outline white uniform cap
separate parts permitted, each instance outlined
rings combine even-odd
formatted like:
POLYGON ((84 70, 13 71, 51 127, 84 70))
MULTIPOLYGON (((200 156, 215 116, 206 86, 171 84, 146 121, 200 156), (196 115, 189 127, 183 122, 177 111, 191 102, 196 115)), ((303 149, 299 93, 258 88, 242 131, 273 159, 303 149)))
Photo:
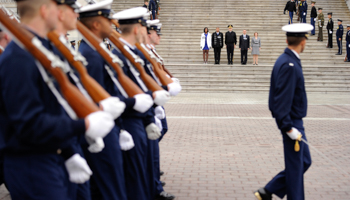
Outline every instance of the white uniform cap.
POLYGON ((294 24, 286 25, 282 27, 282 30, 285 31, 287 36, 302 37, 307 37, 307 33, 312 30, 313 30, 313 26, 309 24, 303 23, 296 23, 294 24))
POLYGON ((121 11, 113 15, 114 19, 118 19, 119 24, 131 24, 142 23, 146 24, 144 17, 147 13, 148 10, 146 8, 142 7, 137 7, 133 8, 121 11))
POLYGON ((111 11, 111 6, 113 2, 113 0, 104 0, 93 4, 89 4, 80 8, 77 12, 80 14, 80 18, 89 17, 99 16, 103 16, 109 19, 113 19, 114 18, 110 15, 111 11))

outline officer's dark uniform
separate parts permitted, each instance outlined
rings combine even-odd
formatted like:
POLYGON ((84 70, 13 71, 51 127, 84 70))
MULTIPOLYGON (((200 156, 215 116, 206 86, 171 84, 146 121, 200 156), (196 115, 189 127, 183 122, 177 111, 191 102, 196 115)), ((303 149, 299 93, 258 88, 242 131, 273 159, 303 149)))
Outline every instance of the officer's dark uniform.
POLYGON ((288 10, 289 14, 289 22, 287 23, 292 24, 293 22, 293 12, 296 12, 296 3, 291 1, 288 1, 286 4, 285 8, 284 9, 284 13, 285 15, 285 11, 288 10))
POLYGON ((302 2, 301 1, 300 11, 301 19, 301 23, 306 23, 306 19, 308 6, 306 1, 302 2))
POLYGON ((153 20, 156 19, 156 10, 157 6, 155 0, 150 0, 149 3, 149 9, 152 13, 152 18, 153 20))
MULTIPOLYGON (((338 54, 336 55, 342 55, 342 44, 343 30, 343 26, 341 23, 337 29, 336 33, 336 37, 338 48, 338 54)), ((338 21, 342 22, 343 21, 338 19, 338 21)))
MULTIPOLYGON (((346 34, 346 48, 347 58, 346 62, 350 62, 350 30, 348 30, 346 34)), ((346 26, 349 27, 349 26, 350 25, 346 26)))
MULTIPOLYGON (((227 33, 226 31, 225 38, 225 43, 227 47, 227 54, 228 64, 233 64, 234 48, 235 44, 236 46, 237 40, 236 33, 233 31, 228 31, 227 33)), ((232 28, 232 25, 231 25, 227 27, 231 28, 230 27, 232 28)))
MULTIPOLYGON (((315 6, 312 6, 311 11, 311 16, 310 14, 311 20, 311 24, 314 28, 311 32, 311 35, 315 35, 315 25, 315 21, 317 17, 317 13, 316 8, 315 6)), ((315 3, 315 1, 312 1, 312 3, 315 3)))
POLYGON ((221 49, 223 46, 223 34, 220 32, 216 32, 212 34, 212 46, 214 50, 215 64, 220 64, 220 59, 221 49))
POLYGON ((240 38, 239 48, 241 49, 241 64, 246 64, 247 62, 247 55, 248 49, 250 46, 250 39, 249 35, 241 35, 240 38))
MULTIPOLYGON (((333 36, 334 23, 331 17, 328 21, 327 25, 326 29, 327 28, 328 37, 328 41, 327 48, 333 48, 333 44, 332 40, 333 36)), ((332 13, 328 13, 328 15, 332 15, 332 13)))

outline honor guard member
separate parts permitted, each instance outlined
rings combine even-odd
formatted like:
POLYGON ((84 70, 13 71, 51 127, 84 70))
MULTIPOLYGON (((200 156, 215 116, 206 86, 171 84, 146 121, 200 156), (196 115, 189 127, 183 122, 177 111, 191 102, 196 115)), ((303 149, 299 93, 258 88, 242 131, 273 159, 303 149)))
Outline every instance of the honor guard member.
MULTIPOLYGON (((106 146, 103 152, 95 154, 86 152, 86 157, 94 173, 91 182, 91 187, 92 199, 127 199, 124 171, 124 165, 122 151, 133 149, 133 143, 129 133, 120 129, 123 127, 121 118, 116 118, 116 125, 106 138, 105 142, 106 146)), ((114 102, 122 101, 125 105, 125 109, 123 115, 137 111, 144 112, 148 110, 153 103, 152 99, 148 95, 142 94, 137 95, 133 98, 127 98, 124 90, 120 85, 115 74, 100 54, 88 45, 88 41, 84 39, 81 43, 79 50, 83 56, 87 59, 87 68, 88 72, 113 98, 110 102, 100 103, 103 108, 114 102)), ((109 51, 103 42, 102 44, 103 39, 109 37, 112 32, 110 11, 113 0, 106 0, 98 3, 85 6, 80 9, 80 21, 93 33, 101 40, 101 46, 107 51, 109 51)), ((132 140, 137 141, 136 136, 132 140)))
POLYGON ((249 49, 250 45, 250 39, 249 35, 246 34, 246 30, 243 30, 243 35, 240 36, 240 39, 239 48, 241 52, 241 64, 245 65, 247 62, 247 53, 250 48, 249 49))
MULTIPOLYGON (((23 49, 15 42, 11 42, 4 53, 0 58, 0 85, 1 89, 0 104, 0 118, 2 122, 0 126, 1 140, 0 150, 4 150, 4 168, 5 178, 12 200, 29 199, 27 200, 50 199, 55 200, 72 199, 67 171, 70 165, 83 160, 68 157, 70 153, 63 150, 69 147, 80 148, 76 142, 79 136, 85 136, 95 140, 108 134, 114 125, 113 118, 109 113, 101 111, 90 114, 84 119, 77 119, 76 115, 65 101, 53 81, 45 70, 28 51, 23 49)), ((55 57, 49 52, 56 49, 45 39, 48 32, 56 28, 58 17, 58 10, 56 1, 50 0, 26 0, 17 2, 17 8, 23 24, 29 29, 48 51, 46 56, 55 57)), ((61 63, 57 56, 56 63, 61 63)))
MULTIPOLYGON (((128 200, 141 199, 139 200, 154 198, 154 188, 153 169, 148 166, 153 163, 149 159, 153 155, 147 139, 154 140, 158 139, 161 135, 159 128, 155 125, 154 110, 152 107, 144 116, 127 116, 123 117, 123 125, 133 136, 135 143, 135 148, 124 153, 125 170, 127 194, 128 200)), ((142 34, 142 26, 145 25, 144 17, 147 12, 147 9, 140 7, 120 11, 114 15, 118 19, 120 26, 121 33, 120 41, 124 43, 124 47, 130 50, 131 53, 138 55, 135 44, 141 42, 142 34)), ((152 92, 145 85, 141 79, 139 74, 134 66, 123 56, 119 50, 116 49, 112 51, 123 61, 123 69, 126 75, 132 80, 146 93, 155 96, 154 103, 161 106, 170 98, 170 94, 164 90, 152 92)))
POLYGON ((300 22, 302 23, 306 23, 306 19, 308 6, 306 0, 301 0, 300 12, 301 20, 300 22))
POLYGON ((70 41, 71 47, 75 50, 76 41, 75 40, 71 40, 73 41, 70 41))
POLYGON ((233 27, 234 26, 230 25, 228 26, 228 30, 225 34, 225 43, 227 51, 227 53, 228 65, 233 64, 234 49, 236 46, 237 40, 236 33, 232 31, 233 27))
POLYGON ((324 18, 324 14, 322 12, 322 8, 318 8, 319 15, 318 16, 318 24, 319 30, 318 37, 317 41, 323 41, 323 34, 324 18))
POLYGON ((342 43, 343 31, 344 33, 343 29, 342 20, 340 19, 338 19, 338 27, 336 33, 336 37, 338 48, 338 53, 335 55, 342 55, 342 43))
POLYGON ((261 188, 255 192, 255 196, 260 200, 272 200, 272 193, 283 199, 286 194, 288 199, 293 200, 304 200, 304 182, 303 178, 304 174, 311 165, 311 158, 308 146, 304 143, 300 142, 298 150, 295 145, 300 138, 306 139, 302 118, 306 117, 307 109, 307 98, 305 89, 304 78, 300 59, 300 55, 305 49, 307 37, 307 32, 313 29, 312 25, 308 24, 295 24, 283 26, 282 30, 287 32, 287 40, 288 46, 285 51, 277 60, 272 70, 269 98, 269 108, 276 121, 277 125, 281 132, 284 147, 285 169, 278 174, 263 188, 261 188))
POLYGON ((212 46, 214 50, 215 65, 216 64, 220 64, 220 60, 221 48, 223 48, 223 35, 220 31, 219 27, 217 27, 216 30, 216 32, 212 34, 212 46))
POLYGON ((289 13, 289 22, 287 23, 292 24, 293 22, 293 15, 294 11, 296 14, 296 4, 294 0, 291 0, 287 2, 285 7, 284 10, 284 15, 287 9, 289 13))
POLYGON ((328 13, 328 17, 329 19, 327 25, 326 29, 327 27, 328 39, 327 48, 333 48, 333 44, 332 40, 333 36, 334 23, 332 19, 332 13, 330 13, 332 12, 328 13))
POLYGON ((312 5, 310 17, 311 17, 311 25, 314 27, 312 31, 311 30, 311 35, 315 35, 315 23, 317 19, 317 13, 315 5, 316 2, 315 1, 311 1, 311 5, 312 5))
POLYGON ((346 58, 345 62, 350 62, 350 25, 347 25, 346 41, 346 52, 347 56, 346 54, 347 60, 346 58))

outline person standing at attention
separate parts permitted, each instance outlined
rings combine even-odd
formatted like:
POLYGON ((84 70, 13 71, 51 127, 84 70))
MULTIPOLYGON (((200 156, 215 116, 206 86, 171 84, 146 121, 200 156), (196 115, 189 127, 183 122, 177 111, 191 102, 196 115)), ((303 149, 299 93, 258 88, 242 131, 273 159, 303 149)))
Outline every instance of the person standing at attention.
POLYGON ((249 35, 246 34, 246 30, 243 30, 243 35, 240 36, 240 41, 239 46, 241 53, 241 64, 244 65, 247 63, 247 53, 249 49, 250 45, 250 39, 249 35))
POLYGON ((328 17, 329 19, 327 25, 326 29, 327 27, 328 39, 327 48, 333 48, 333 40, 332 42, 333 35, 334 23, 332 19, 332 13, 330 13, 332 12, 328 13, 328 17))
POLYGON ((318 37, 317 41, 323 41, 323 34, 324 18, 324 14, 322 12, 322 8, 318 8, 319 13, 318 18, 318 24, 319 30, 318 37))
POLYGON ((296 12, 296 5, 294 1, 294 0, 289 1, 287 2, 285 7, 284 10, 284 15, 287 9, 289 13, 289 24, 292 24, 293 22, 293 12, 296 12))
POLYGON ((229 25, 228 28, 229 29, 227 33, 226 31, 225 38, 225 43, 227 51, 227 53, 228 65, 233 64, 234 49, 236 46, 237 40, 236 33, 232 31, 233 26, 231 25, 229 25))
POLYGON ((209 51, 211 48, 211 33, 210 35, 209 30, 206 26, 204 29, 204 31, 201 36, 201 48, 203 51, 203 58, 204 64, 207 64, 208 62, 208 57, 209 51))
POLYGON ((213 34, 211 40, 212 38, 212 46, 214 49, 215 64, 220 64, 220 60, 221 48, 223 48, 223 34, 218 30, 220 30, 218 26, 216 29, 216 32, 213 34))
POLYGON ((255 32, 251 42, 252 51, 253 59, 253 65, 258 65, 258 55, 260 55, 261 45, 261 41, 259 37, 258 38, 258 34, 259 33, 255 32))
POLYGON ((311 1, 312 8, 311 9, 311 16, 310 14, 311 20, 311 25, 314 27, 312 31, 311 30, 311 35, 315 35, 315 22, 317 19, 316 20, 317 16, 317 13, 315 5, 316 2, 315 1, 311 1))

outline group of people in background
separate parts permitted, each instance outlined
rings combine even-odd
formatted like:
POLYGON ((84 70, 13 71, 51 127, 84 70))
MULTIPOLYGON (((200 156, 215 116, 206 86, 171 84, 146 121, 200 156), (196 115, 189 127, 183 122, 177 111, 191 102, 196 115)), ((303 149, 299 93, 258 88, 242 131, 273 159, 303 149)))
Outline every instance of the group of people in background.
MULTIPOLYGON (((287 10, 289 13, 289 24, 293 24, 293 13, 298 14, 298 20, 302 23, 306 23, 306 19, 308 6, 306 0, 301 0, 298 4, 298 1, 290 0, 286 3, 284 10, 285 15, 287 10)), ((315 23, 317 21, 318 30, 318 34, 317 41, 323 42, 323 27, 325 23, 324 15, 322 11, 322 8, 318 8, 318 15, 315 7, 316 1, 311 1, 311 6, 312 6, 311 10, 310 19, 311 24, 314 28, 311 32, 311 35, 315 35, 315 23)), ((343 55, 342 49, 343 37, 344 31, 341 18, 337 20, 338 26, 336 32, 336 39, 338 47, 338 51, 335 55, 343 55)), ((327 29, 328 39, 327 48, 333 48, 333 37, 334 23, 332 17, 333 13, 329 11, 328 16, 328 20, 326 28, 327 29)), ((346 34, 346 55, 344 61, 346 62, 350 62, 349 57, 350 47, 349 43, 350 39, 349 31, 346 34)), ((349 30, 350 25, 346 26, 349 30)))
POLYGON ((160 0, 144 0, 144 5, 142 6, 146 8, 150 11, 150 15, 152 20, 157 19, 158 19, 157 15, 159 15, 160 5, 160 0))
MULTIPOLYGON (((216 31, 212 34, 209 33, 209 28, 205 27, 201 36, 200 47, 203 52, 203 58, 204 64, 208 64, 209 51, 212 47, 214 50, 214 56, 215 64, 220 64, 221 50, 225 44, 227 55, 228 65, 233 65, 234 54, 234 50, 237 44, 237 38, 236 34, 233 30, 233 25, 227 25, 228 31, 226 32, 224 37, 222 32, 220 32, 220 28, 216 26, 216 31)), ((241 64, 246 66, 247 62, 247 58, 248 50, 252 49, 253 61, 253 65, 258 65, 258 55, 260 54, 261 46, 261 41, 259 37, 257 32, 254 33, 254 37, 250 40, 250 36, 248 35, 246 30, 243 30, 243 34, 239 38, 239 48, 241 52, 241 64)))

